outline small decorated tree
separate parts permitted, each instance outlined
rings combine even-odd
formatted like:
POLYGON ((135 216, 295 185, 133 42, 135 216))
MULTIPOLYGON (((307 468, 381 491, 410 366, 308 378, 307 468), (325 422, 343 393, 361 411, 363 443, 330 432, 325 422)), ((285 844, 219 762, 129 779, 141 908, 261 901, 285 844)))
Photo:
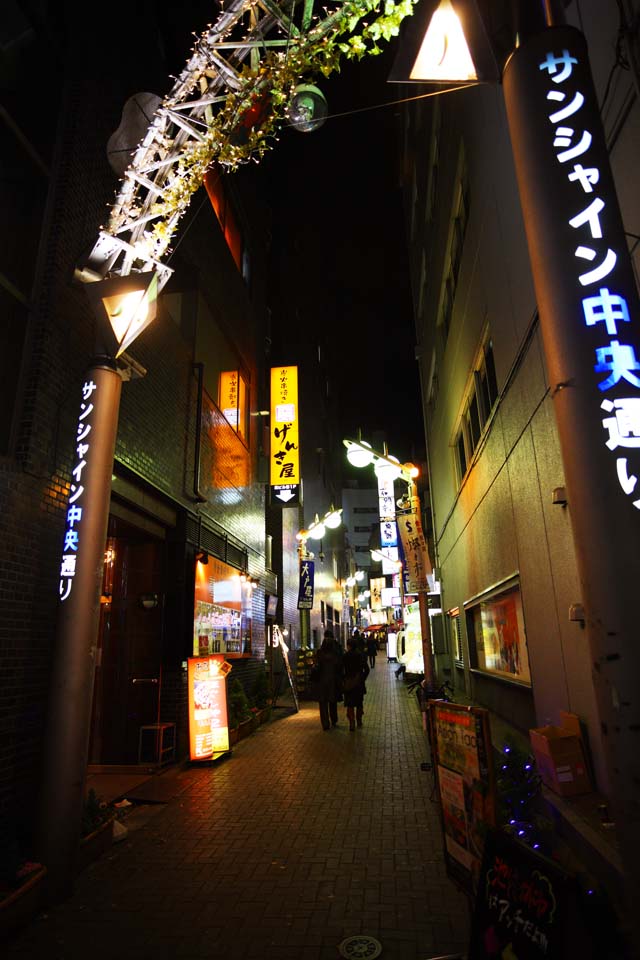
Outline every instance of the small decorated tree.
POLYGON ((265 668, 261 668, 257 674, 254 680, 251 691, 251 699, 255 707, 259 709, 265 709, 268 705, 270 697, 270 685, 265 668))
POLYGON ((541 781, 533 755, 527 753, 511 739, 507 739, 499 753, 497 761, 496 779, 498 806, 498 821, 504 831, 537 850, 548 853, 552 826, 549 820, 540 814, 541 781))

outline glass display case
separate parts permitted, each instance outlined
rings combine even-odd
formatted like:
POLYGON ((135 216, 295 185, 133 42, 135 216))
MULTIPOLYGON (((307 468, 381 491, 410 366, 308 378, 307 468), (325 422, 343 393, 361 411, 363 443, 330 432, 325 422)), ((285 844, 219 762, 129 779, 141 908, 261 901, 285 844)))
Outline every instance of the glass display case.
POLYGON ((240 571, 213 557, 209 557, 207 563, 196 562, 194 613, 193 656, 202 657, 211 654, 222 654, 226 656, 251 656, 251 586, 241 579, 240 571))

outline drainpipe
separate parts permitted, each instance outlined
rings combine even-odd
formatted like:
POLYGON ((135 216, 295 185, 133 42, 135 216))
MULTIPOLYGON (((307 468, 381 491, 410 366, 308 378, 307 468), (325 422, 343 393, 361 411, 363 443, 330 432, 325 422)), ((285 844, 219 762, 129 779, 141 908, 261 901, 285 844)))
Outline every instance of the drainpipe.
POLYGON ((202 412, 204 369, 204 364, 200 362, 193 364, 193 368, 197 375, 197 401, 196 424, 195 440, 194 471, 193 491, 196 502, 204 503, 207 499, 201 492, 199 487, 200 471, 201 447, 202 421, 202 412))

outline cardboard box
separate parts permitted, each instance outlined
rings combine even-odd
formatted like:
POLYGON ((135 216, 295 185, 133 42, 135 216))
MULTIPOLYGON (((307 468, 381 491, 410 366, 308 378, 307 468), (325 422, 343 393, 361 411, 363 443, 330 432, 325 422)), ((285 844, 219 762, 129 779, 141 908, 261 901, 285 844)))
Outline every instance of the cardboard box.
MULTIPOLYGON (((560 796, 572 796, 591 792, 592 787, 585 758, 578 725, 571 721, 571 728, 551 725, 530 730, 530 738, 539 773, 544 784, 560 796)), ((574 715, 562 715, 563 723, 574 715)))

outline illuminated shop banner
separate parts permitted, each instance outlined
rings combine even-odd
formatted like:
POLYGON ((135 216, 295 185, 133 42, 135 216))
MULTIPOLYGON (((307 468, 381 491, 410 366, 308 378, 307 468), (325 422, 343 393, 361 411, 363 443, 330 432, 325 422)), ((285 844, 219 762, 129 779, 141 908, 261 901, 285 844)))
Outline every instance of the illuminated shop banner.
POLYGON ((307 559, 301 559, 299 565, 299 588, 297 609, 302 610, 311 610, 313 607, 314 593, 314 561, 307 559))
POLYGON ((386 587, 386 582, 384 577, 370 579, 370 589, 371 593, 370 604, 372 611, 379 611, 383 608, 382 597, 382 592, 386 587))
POLYGON ((83 516, 87 500, 91 499, 91 491, 86 488, 86 480, 83 484, 83 473, 89 474, 93 448, 97 442, 94 414, 98 406, 98 387, 94 379, 89 379, 82 385, 82 398, 76 431, 75 464, 72 470, 72 477, 67 504, 66 523, 59 577, 59 595, 61 602, 66 601, 71 594, 77 571, 76 567, 82 540, 83 516))
POLYGON ((395 520, 396 514, 396 509, 394 493, 394 482, 383 478, 378 478, 378 486, 379 516, 381 521, 386 520, 395 520))
POLYGON ((226 691, 226 676, 232 667, 221 654, 207 657, 188 659, 189 732, 191 760, 204 760, 228 751, 230 747, 229 740, 226 691))
POLYGON ((404 553, 408 592, 413 593, 429 590, 428 575, 432 573, 432 567, 430 562, 426 540, 424 536, 417 504, 417 498, 413 498, 416 502, 409 511, 398 515, 397 524, 404 553))
POLYGON ((390 547, 379 550, 383 556, 382 563, 382 573, 385 575, 394 575, 398 573, 399 552, 397 547, 390 547))
POLYGON ((270 465, 271 505, 290 506, 300 502, 299 492, 300 486, 298 396, 298 370, 297 366, 271 368, 270 465))
POLYGON ((245 434, 246 402, 246 385, 238 370, 220 372, 219 391, 219 407, 230 425, 244 438, 245 434))
POLYGON ((604 510, 619 498, 627 496, 631 507, 640 508, 640 306, 613 180, 584 37, 570 26, 545 30, 515 53, 505 72, 505 94, 509 107, 510 125, 538 302, 551 386, 560 433, 572 450, 565 454, 565 467, 576 518, 604 510), (586 471, 592 482, 584 484, 586 471))

